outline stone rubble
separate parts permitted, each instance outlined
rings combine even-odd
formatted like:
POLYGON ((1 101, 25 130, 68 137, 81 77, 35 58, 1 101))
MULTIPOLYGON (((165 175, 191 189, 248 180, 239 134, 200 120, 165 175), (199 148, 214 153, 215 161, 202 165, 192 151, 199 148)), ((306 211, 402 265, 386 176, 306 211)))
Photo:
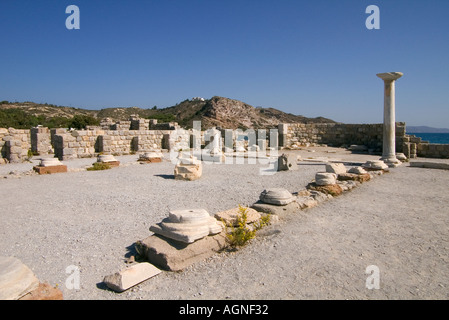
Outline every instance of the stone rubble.
POLYGON ((174 172, 174 176, 175 180, 193 181, 199 179, 202 175, 202 162, 192 155, 188 157, 181 153, 178 157, 178 161, 175 167, 174 172))
POLYGON ((117 292, 122 292, 127 290, 132 287, 157 275, 162 272, 152 264, 145 262, 135 263, 128 267, 122 270, 111 275, 106 276, 103 281, 107 286, 109 288, 117 292))
POLYGON ((282 154, 278 159, 278 171, 294 171, 299 169, 297 163, 297 156, 293 154, 282 154))
POLYGON ((46 283, 41 283, 29 267, 24 264, 18 259, 14 257, 6 257, 0 256, 0 300, 63 300, 63 296, 61 290, 53 287, 46 283))
POLYGON ((348 171, 343 163, 328 163, 330 164, 326 164, 326 172, 329 173, 334 173, 338 175, 339 174, 345 173, 348 171))

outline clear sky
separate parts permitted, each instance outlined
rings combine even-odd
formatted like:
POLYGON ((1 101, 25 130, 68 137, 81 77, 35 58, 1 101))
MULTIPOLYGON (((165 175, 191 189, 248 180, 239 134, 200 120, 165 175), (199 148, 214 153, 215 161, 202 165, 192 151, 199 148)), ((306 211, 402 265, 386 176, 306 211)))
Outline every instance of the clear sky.
POLYGON ((322 116, 346 123, 381 123, 383 118, 383 82, 375 74, 400 70, 405 75, 396 82, 396 120, 409 124, 449 128, 449 0, 307 0, 38 0, 0 0, 0 100, 37 102, 92 109, 135 106, 146 108, 156 106, 163 108, 197 96, 208 98, 216 95, 240 100, 254 106, 273 107, 289 113, 311 117, 322 116), (80 30, 66 29, 66 7, 77 4, 80 11, 80 30), (370 4, 380 8, 380 29, 367 29, 365 22, 370 15, 365 12, 370 4))

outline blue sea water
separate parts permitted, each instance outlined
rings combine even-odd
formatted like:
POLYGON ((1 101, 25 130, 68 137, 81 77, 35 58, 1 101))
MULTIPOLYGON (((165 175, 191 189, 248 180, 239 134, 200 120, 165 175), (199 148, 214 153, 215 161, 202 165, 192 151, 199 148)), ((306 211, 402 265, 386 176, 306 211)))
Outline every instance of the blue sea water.
POLYGON ((414 135, 414 136, 422 138, 423 141, 429 141, 429 143, 438 144, 449 144, 449 133, 411 133, 407 132, 407 135, 414 135))

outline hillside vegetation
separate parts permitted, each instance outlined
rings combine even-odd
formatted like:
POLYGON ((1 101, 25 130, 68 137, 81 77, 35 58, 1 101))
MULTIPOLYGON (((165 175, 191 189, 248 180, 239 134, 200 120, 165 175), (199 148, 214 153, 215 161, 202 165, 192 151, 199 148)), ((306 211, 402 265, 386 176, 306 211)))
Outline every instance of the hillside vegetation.
POLYGON ((215 96, 208 100, 188 99, 168 108, 159 109, 155 107, 146 109, 136 107, 122 108, 107 108, 99 110, 91 110, 46 104, 41 104, 30 102, 21 103, 4 101, 0 103, 0 127, 6 128, 11 127, 19 129, 27 129, 40 125, 51 128, 84 128, 88 125, 99 125, 101 119, 109 118, 115 121, 129 120, 131 115, 136 115, 148 119, 156 119, 160 122, 177 122, 181 127, 191 128, 196 120, 201 121, 202 128, 218 127, 231 129, 264 128, 276 127, 280 123, 303 123, 333 122, 335 121, 321 117, 311 118, 295 115, 272 108, 254 107, 238 100, 215 96))

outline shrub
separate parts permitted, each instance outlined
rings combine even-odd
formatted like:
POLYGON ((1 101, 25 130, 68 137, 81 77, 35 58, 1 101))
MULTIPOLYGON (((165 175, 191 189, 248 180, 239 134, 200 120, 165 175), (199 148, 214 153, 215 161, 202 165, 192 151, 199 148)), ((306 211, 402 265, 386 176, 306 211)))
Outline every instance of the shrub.
POLYGON ((107 170, 112 168, 111 167, 108 163, 96 162, 97 163, 93 163, 92 167, 87 168, 88 171, 107 170))
POLYGON ((97 126, 101 123, 100 122, 99 120, 91 116, 85 115, 75 115, 71 120, 68 125, 72 128, 80 130, 81 129, 86 129, 87 126, 97 126))
POLYGON ((237 226, 227 226, 225 222, 222 221, 225 226, 226 230, 226 237, 229 244, 232 248, 236 249, 237 247, 244 246, 247 242, 255 237, 257 231, 269 224, 270 220, 269 215, 264 216, 251 227, 248 227, 247 222, 247 209, 239 205, 239 212, 237 218, 237 226))

